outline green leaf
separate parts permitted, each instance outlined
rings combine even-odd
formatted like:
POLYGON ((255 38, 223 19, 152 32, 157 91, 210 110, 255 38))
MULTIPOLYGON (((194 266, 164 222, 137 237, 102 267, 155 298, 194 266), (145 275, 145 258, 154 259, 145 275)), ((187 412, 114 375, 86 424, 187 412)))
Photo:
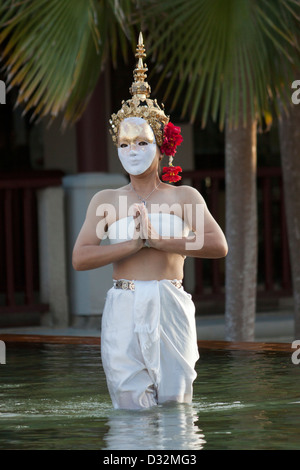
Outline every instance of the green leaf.
POLYGON ((300 25, 300 3, 292 0, 209 0, 190 0, 186 2, 178 0, 140 0, 139 5, 145 23, 152 21, 156 25, 149 31, 151 47, 162 70, 157 89, 165 87, 164 101, 172 97, 170 105, 172 109, 182 102, 182 118, 188 114, 191 122, 199 115, 204 127, 210 115, 223 128, 225 120, 233 127, 242 122, 245 126, 249 118, 261 120, 266 112, 278 109, 270 104, 276 100, 279 93, 283 95, 282 88, 300 63, 299 29, 300 25))
POLYGON ((134 27, 126 22, 126 16, 130 13, 131 1, 117 2, 110 0, 25 0, 19 2, 3 1, 0 6, 0 41, 3 45, 3 54, 4 64, 7 74, 7 83, 9 87, 15 86, 19 89, 18 104, 22 105, 25 112, 32 111, 32 118, 48 116, 54 118, 60 112, 64 113, 65 123, 74 122, 81 116, 94 89, 104 65, 110 54, 115 65, 120 43, 123 56, 127 56, 128 42, 126 35, 130 35, 134 27))

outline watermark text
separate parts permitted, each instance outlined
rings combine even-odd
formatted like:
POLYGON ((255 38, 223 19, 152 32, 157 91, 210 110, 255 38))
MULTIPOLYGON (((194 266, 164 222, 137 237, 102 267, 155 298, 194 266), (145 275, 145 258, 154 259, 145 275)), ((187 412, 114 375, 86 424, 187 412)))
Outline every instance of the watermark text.
POLYGON ((0 364, 6 364, 6 345, 4 341, 0 340, 0 364))
POLYGON ((300 103, 300 80, 295 80, 294 82, 293 80, 292 87, 294 89, 296 89, 292 94, 291 98, 293 103, 294 104, 296 105, 300 103))
POLYGON ((101 217, 96 227, 96 235, 101 240, 107 236, 110 240, 118 241, 122 241, 141 238, 146 239, 157 239, 161 237, 165 239, 185 239, 185 246, 186 250, 200 250, 204 244, 204 217, 205 205, 200 203, 198 204, 186 204, 182 205, 178 203, 169 204, 165 203, 151 203, 151 211, 148 211, 146 221, 137 209, 136 204, 128 205, 126 196, 120 196, 118 201, 117 208, 113 204, 107 203, 100 204, 96 210, 96 216, 101 217), (150 223, 153 230, 147 231, 150 223))
POLYGON ((0 81, 0 104, 6 104, 6 87, 5 83, 1 80, 0 81))
POLYGON ((292 344, 292 349, 296 349, 297 350, 293 352, 292 357, 291 359, 293 364, 297 365, 300 364, 300 340, 294 340, 292 344))

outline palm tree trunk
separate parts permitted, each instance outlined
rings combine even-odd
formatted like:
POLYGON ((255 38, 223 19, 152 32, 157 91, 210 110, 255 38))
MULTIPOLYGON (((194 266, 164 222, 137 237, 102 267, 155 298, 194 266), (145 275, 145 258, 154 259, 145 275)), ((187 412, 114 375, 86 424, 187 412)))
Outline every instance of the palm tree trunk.
POLYGON ((288 111, 288 114, 283 111, 279 123, 280 146, 283 177, 285 204, 289 245, 293 287, 294 304, 295 326, 294 330, 295 338, 300 338, 300 242, 300 104, 296 105, 291 104, 288 111))
POLYGON ((226 261, 226 282, 225 321, 226 337, 227 341, 253 341, 255 332, 256 291, 257 279, 257 213, 256 190, 256 167, 257 159, 256 146, 257 126, 256 121, 249 119, 245 128, 241 125, 236 129, 230 130, 227 125, 225 133, 225 150, 226 212, 226 233, 229 249, 226 261))

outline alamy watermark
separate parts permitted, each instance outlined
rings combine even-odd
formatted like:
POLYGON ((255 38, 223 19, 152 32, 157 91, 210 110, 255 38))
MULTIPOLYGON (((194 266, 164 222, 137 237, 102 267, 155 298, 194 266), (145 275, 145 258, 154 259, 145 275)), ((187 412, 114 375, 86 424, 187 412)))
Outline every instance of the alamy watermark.
POLYGON ((0 340, 0 364, 6 364, 6 345, 4 341, 0 340))
MULTIPOLYGON (((185 247, 188 250, 198 250, 202 248, 204 244, 204 211, 205 207, 203 203, 193 204, 186 204, 182 205, 178 203, 169 204, 165 203, 151 203, 151 210, 148 214, 149 218, 149 222, 152 226, 154 231, 150 238, 154 239, 160 237, 167 239, 173 238, 186 240, 185 247), (156 216, 154 221, 152 216, 156 216)), ((110 240, 123 241, 130 239, 138 239, 141 235, 139 225, 142 220, 138 214, 136 204, 133 204, 128 207, 126 196, 119 196, 118 210, 113 204, 107 203, 100 204, 97 208, 96 215, 101 218, 96 227, 97 238, 101 239, 107 235, 110 240)), ((144 230, 144 235, 142 238, 148 239, 147 230, 144 230)))
POLYGON ((296 349, 297 350, 293 352, 291 359, 293 364, 297 365, 300 364, 300 340, 294 340, 292 344, 292 349, 296 349))
POLYGON ((296 105, 300 103, 300 80, 294 80, 291 87, 297 90, 292 93, 291 99, 293 103, 294 104, 296 105))
POLYGON ((6 104, 6 87, 5 83, 1 80, 0 81, 0 104, 6 104))

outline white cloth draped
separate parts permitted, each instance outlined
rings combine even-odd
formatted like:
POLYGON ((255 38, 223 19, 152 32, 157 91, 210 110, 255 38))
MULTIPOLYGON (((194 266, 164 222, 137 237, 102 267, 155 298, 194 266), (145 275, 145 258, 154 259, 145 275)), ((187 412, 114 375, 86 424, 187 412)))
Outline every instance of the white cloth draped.
POLYGON ((195 319, 195 307, 190 295, 182 288, 178 289, 168 280, 160 280, 142 281, 136 280, 134 291, 111 288, 108 292, 102 318, 101 345, 102 364, 106 375, 108 388, 114 408, 133 409, 145 408, 169 401, 190 403, 192 399, 192 384, 196 377, 195 364, 199 356, 198 352, 195 319))

